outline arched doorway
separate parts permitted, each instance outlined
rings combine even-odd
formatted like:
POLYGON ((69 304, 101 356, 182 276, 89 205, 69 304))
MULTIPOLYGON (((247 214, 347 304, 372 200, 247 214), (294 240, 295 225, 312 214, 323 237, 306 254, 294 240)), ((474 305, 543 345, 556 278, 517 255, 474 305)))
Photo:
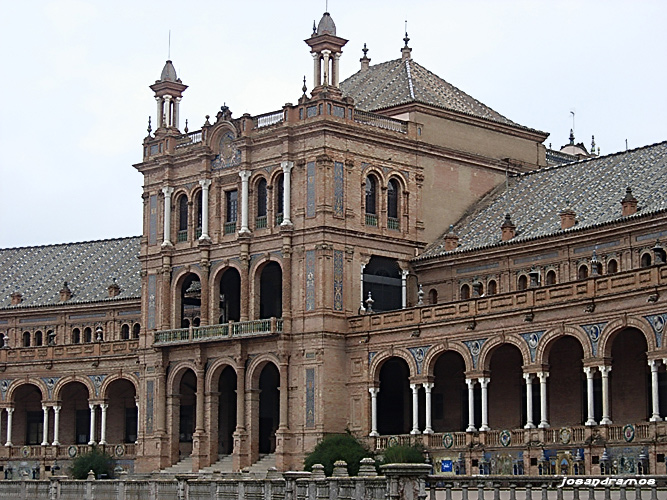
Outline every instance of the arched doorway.
POLYGON ((180 328, 186 328, 193 326, 199 326, 201 312, 201 283, 199 277, 193 273, 189 273, 182 282, 179 293, 180 301, 180 328))
POLYGON ((195 430, 196 418, 196 394, 197 380, 195 372, 190 369, 186 369, 181 378, 178 388, 179 401, 178 418, 176 429, 178 429, 179 456, 189 456, 192 452, 193 435, 195 430))
POLYGON ((488 412, 489 426, 493 429, 510 429, 521 428, 525 422, 525 410, 524 383, 522 367, 523 361, 521 351, 512 344, 502 344, 491 354, 490 367, 491 376, 488 388, 488 412))
POLYGON ((468 398, 467 387, 465 383, 465 363, 461 355, 454 351, 447 351, 439 356, 434 367, 434 386, 432 390, 432 424, 434 432, 462 431, 466 429, 468 421, 468 398))
POLYGON ((381 435, 396 434, 408 434, 411 429, 411 392, 409 384, 409 368, 405 360, 395 357, 386 361, 380 369, 379 378, 380 385, 378 394, 377 407, 378 431, 381 435))
POLYGON ((279 372, 276 366, 272 363, 267 363, 262 370, 259 379, 259 454, 275 453, 276 443, 275 435, 279 424, 279 410, 280 404, 279 387, 280 381, 279 372))
MULTIPOLYGON (((62 407, 60 417, 60 422, 59 439, 62 444, 87 444, 90 440, 91 435, 90 422, 89 393, 88 389, 82 382, 69 382, 64 386, 60 392, 60 398, 62 401, 62 407)), ((96 418, 96 425, 100 419, 96 418)), ((100 436, 97 432, 95 436, 100 436)))
POLYGON ((237 401, 236 397, 237 379, 236 373, 232 367, 227 366, 222 372, 219 378, 218 385, 219 398, 218 405, 218 454, 231 454, 233 450, 233 436, 236 426, 236 417, 237 401))
POLYGON ((368 297, 369 291, 374 302, 371 309, 379 312, 400 309, 402 306, 402 288, 401 269, 395 259, 385 257, 373 256, 363 270, 363 291, 364 301, 368 297))
POLYGON ((106 398, 108 406, 107 413, 107 424, 106 439, 107 443, 115 444, 122 443, 136 443, 138 430, 137 421, 136 390, 133 383, 126 379, 119 379, 110 383, 106 392, 106 398))
POLYGON ((273 317, 278 318, 282 317, 282 270, 280 266, 277 262, 268 262, 261 270, 259 286, 260 285, 259 319, 265 319, 273 317))
POLYGON ((549 422, 552 427, 557 427, 583 424, 587 418, 586 391, 586 378, 583 371, 583 350, 579 341, 574 337, 568 335, 556 339, 551 346, 548 359, 549 365, 548 389, 549 401, 548 409, 549 413, 549 422))
POLYGON ((12 441, 14 445, 40 445, 43 440, 43 423, 42 394, 39 388, 32 384, 24 384, 17 388, 13 395, 14 411, 12 425, 12 441))
POLYGON ((650 415, 650 373, 646 355, 647 349, 647 344, 644 334, 635 328, 627 328, 616 334, 612 341, 611 351, 612 361, 612 369, 609 375, 610 379, 610 407, 611 419, 616 423, 633 423, 645 421, 650 415))
POLYGON ((220 281, 219 308, 219 323, 222 324, 231 321, 240 321, 240 309, 241 281, 239 273, 235 268, 229 268, 224 272, 220 281))

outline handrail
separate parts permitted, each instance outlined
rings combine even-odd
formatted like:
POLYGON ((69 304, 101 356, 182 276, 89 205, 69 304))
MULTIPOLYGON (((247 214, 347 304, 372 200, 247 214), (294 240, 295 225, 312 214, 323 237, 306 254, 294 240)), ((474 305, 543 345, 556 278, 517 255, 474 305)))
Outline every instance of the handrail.
POLYGON ((283 318, 270 318, 257 320, 236 322, 187 328, 164 330, 155 332, 154 337, 154 345, 169 345, 177 343, 217 340, 271 334, 281 333, 283 329, 283 318))
POLYGON ((373 113, 359 110, 355 110, 354 118, 355 122, 402 133, 408 133, 408 123, 405 121, 396 119, 373 113))

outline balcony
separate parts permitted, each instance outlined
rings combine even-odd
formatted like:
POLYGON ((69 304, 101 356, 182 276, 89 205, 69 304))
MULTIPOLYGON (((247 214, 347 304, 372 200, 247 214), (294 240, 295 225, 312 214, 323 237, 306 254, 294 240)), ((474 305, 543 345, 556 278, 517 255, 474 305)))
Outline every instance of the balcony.
POLYGON ((239 338, 263 336, 282 333, 283 329, 283 322, 282 318, 272 318, 266 319, 237 322, 231 322, 223 324, 186 328, 159 331, 154 334, 154 346, 164 346, 184 344, 188 344, 194 342, 201 342, 234 339, 239 338))

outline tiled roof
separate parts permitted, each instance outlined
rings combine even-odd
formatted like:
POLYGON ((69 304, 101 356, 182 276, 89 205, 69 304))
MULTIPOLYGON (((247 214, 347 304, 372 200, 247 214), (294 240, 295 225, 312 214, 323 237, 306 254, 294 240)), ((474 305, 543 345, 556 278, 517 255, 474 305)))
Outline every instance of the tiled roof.
MULTIPOLYGON (((628 151, 548 168, 511 177, 507 191, 504 183, 475 205, 454 227, 454 231, 459 237, 459 245, 455 252, 487 247, 501 244, 501 228, 506 212, 510 213, 517 232, 514 238, 505 243, 517 242, 591 227, 623 219, 621 212, 621 202, 629 185, 640 209, 634 217, 667 210, 667 141, 628 151), (561 230, 559 213, 567 207, 576 213, 577 224, 571 229, 561 230)), ((428 246, 416 260, 426 259, 445 254, 444 235, 428 246)))
POLYGON ((96 241, 41 246, 0 249, 0 309, 8 309, 115 300, 140 297, 141 287, 139 255, 140 237, 129 237, 96 241), (72 298, 65 302, 60 302, 60 292, 65 281, 72 293, 72 298), (120 294, 109 299, 108 288, 114 278, 120 289, 120 294), (15 292, 22 293, 21 305, 11 306, 11 295, 15 292))
POLYGON ((375 111, 406 103, 419 102, 513 126, 520 126, 452 85, 414 61, 410 58, 393 60, 372 66, 366 71, 361 70, 340 83, 343 94, 353 98, 357 107, 365 111, 375 111))

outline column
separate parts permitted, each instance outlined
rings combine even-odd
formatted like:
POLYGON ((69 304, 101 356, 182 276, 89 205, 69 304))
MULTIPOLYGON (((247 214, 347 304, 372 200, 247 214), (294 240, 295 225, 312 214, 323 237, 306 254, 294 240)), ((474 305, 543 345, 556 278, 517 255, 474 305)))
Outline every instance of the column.
POLYGON ((312 56, 313 56, 314 66, 313 83, 313 87, 316 87, 320 85, 320 54, 318 53, 313 53, 312 56))
POLYGON ((49 407, 44 405, 42 406, 43 414, 43 439, 41 445, 44 446, 48 445, 48 429, 49 411, 49 407))
POLYGON ((402 308, 406 308, 407 306, 407 282, 408 270, 402 270, 401 272, 402 290, 402 308))
POLYGON ((244 363, 241 362, 237 364, 236 370, 237 374, 236 403, 237 407, 236 416, 236 432, 240 432, 245 430, 245 408, 246 410, 245 401, 245 368, 244 363))
POLYGON ((365 313, 364 296, 363 290, 364 280, 364 269, 366 264, 365 263, 361 263, 360 268, 360 308, 359 313, 365 313))
POLYGON ((7 440, 5 444, 5 446, 12 446, 12 418, 14 410, 14 408, 8 407, 10 408, 6 408, 7 414, 7 440))
POLYGON ((409 384, 412 391, 412 407, 413 425, 410 434, 419 434, 418 417, 418 394, 419 384, 409 384))
POLYGON ((99 444, 104 445, 106 444, 106 435, 107 415, 108 404, 104 403, 100 404, 101 412, 101 429, 100 440, 99 444))
POLYGON ((541 419, 538 428, 546 428, 550 427, 548 422, 547 403, 547 379, 550 373, 546 372, 538 372, 538 376, 540 381, 540 409, 541 419))
POLYGON ((199 181, 202 188, 202 233, 199 240, 210 240, 210 237, 208 233, 209 225, 209 187, 211 184, 211 179, 204 179, 199 181))
POLYGON ((474 391, 475 379, 470 379, 466 378, 465 381, 468 387, 468 408, 469 424, 465 432, 475 432, 476 430, 474 422, 475 422, 474 415, 474 391))
POLYGON ((90 412, 90 439, 88 445, 92 445, 96 444, 95 435, 95 429, 96 425, 95 416, 95 409, 96 405, 94 404, 89 404, 90 412))
POLYGON ((323 82, 322 80, 323 85, 328 86, 329 84, 329 69, 330 53, 332 53, 328 50, 324 50, 322 51, 323 59, 323 70, 324 68, 323 77, 323 82))
POLYGON ((172 126, 172 110, 171 101, 172 97, 169 95, 165 95, 164 98, 164 117, 163 115, 164 126, 168 127, 172 126))
POLYGON ((241 228, 239 233, 250 233, 248 225, 248 218, 249 202, 248 198, 249 194, 249 179, 251 175, 251 172, 246 170, 238 172, 242 182, 241 216, 241 228))
POLYGON ((162 188, 162 192, 164 195, 164 219, 163 224, 164 234, 162 246, 171 246, 172 244, 170 240, 171 222, 171 196, 175 188, 169 187, 162 188))
POLYGON ((339 87, 339 65, 340 53, 336 53, 333 55, 332 78, 332 85, 337 88, 339 87))
POLYGON ((425 390, 425 400, 426 412, 425 427, 424 434, 431 434, 434 432, 432 428, 432 388, 434 387, 434 383, 424 383, 423 386, 425 390))
POLYGON ((156 96, 155 98, 157 105, 156 129, 161 127, 163 124, 163 102, 161 97, 156 96))
POLYGON ((526 423, 524 427, 526 429, 530 429, 535 428, 533 421, 533 414, 532 391, 532 385, 533 375, 529 373, 524 373, 523 376, 526 382, 526 412, 527 414, 526 423))
POLYGON ((488 391, 487 387, 490 380, 489 378, 478 378, 481 386, 481 395, 482 417, 480 431, 485 431, 490 430, 488 423, 488 391))
POLYGON ((288 420, 288 400, 289 402, 288 393, 289 395, 288 368, 287 355, 283 356, 284 361, 280 363, 280 371, 279 375, 280 379, 280 390, 279 395, 280 399, 279 424, 279 428, 285 430, 289 429, 288 420))
POLYGON ((379 436, 377 429, 377 396, 379 392, 379 388, 372 387, 368 389, 371 396, 371 431, 369 436, 374 437, 379 436))
POLYGON ((584 371, 586 375, 587 379, 587 396, 588 418, 584 425, 591 426, 598 425, 594 418, 594 395, 593 378, 595 367, 584 367, 584 371))
POLYGON ((205 378, 205 373, 204 369, 198 369, 196 372, 197 381, 196 390, 196 413, 195 432, 199 434, 204 433, 204 400, 205 378))
POLYGON ((652 415, 650 421, 654 422, 661 421, 659 406, 659 395, 658 372, 658 366, 659 360, 650 360, 648 361, 651 371, 651 382, 652 404, 652 415))
POLYGON ((280 163, 283 173, 283 220, 280 226, 292 225, 291 218, 291 171, 294 164, 290 161, 284 161, 280 163))
POLYGON ((57 405, 53 407, 54 413, 54 438, 52 444, 53 446, 57 446, 60 445, 59 440, 59 422, 60 418, 59 415, 61 408, 62 407, 57 405))
POLYGON ((176 97, 175 99, 174 97, 174 102, 173 109, 174 107, 173 118, 173 125, 175 128, 179 128, 179 121, 180 101, 183 99, 180 97, 176 97))
POLYGON ((137 414, 137 432, 135 440, 135 444, 138 443, 139 435, 142 429, 141 422, 140 405, 140 401, 138 396, 135 396, 135 402, 137 414))
POLYGON ((602 378, 602 418, 600 424, 603 425, 609 425, 613 423, 610 418, 609 397, 609 379, 608 377, 611 370, 611 366, 600 366, 598 369, 600 370, 602 378))

